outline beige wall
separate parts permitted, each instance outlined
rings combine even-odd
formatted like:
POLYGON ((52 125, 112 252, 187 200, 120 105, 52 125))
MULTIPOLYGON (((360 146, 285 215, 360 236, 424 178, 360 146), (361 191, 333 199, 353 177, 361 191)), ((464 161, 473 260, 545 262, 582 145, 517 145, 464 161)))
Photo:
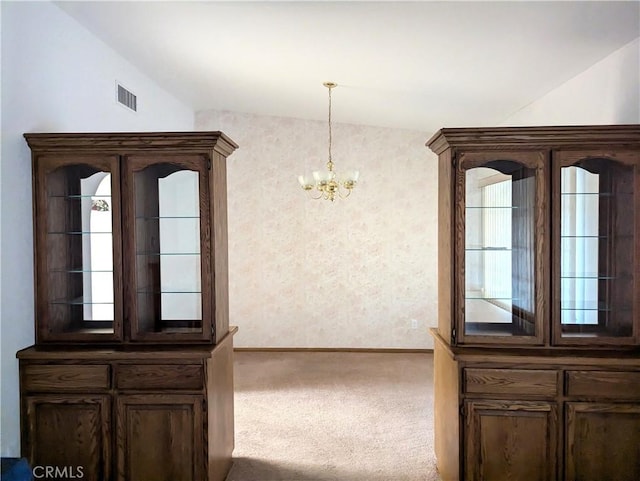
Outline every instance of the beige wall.
POLYGON ((333 129, 333 158, 338 171, 352 167, 361 170, 360 182, 350 199, 333 202, 308 199, 296 180, 299 173, 324 168, 327 156, 327 122, 216 111, 203 111, 196 114, 196 130, 222 130, 241 146, 228 160, 230 296, 230 322, 240 327, 235 344, 240 347, 341 347, 364 348, 428 348, 432 346, 427 327, 436 324, 437 300, 437 182, 436 157, 424 146, 431 133, 336 123, 333 129), (417 320, 417 329, 411 329, 411 319, 417 320))

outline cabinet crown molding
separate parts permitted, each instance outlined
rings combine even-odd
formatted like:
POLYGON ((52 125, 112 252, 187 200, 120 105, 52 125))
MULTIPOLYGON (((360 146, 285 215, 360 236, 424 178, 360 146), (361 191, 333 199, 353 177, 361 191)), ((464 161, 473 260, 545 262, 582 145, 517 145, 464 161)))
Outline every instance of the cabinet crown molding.
POLYGON ((439 154, 449 148, 459 148, 483 150, 488 150, 510 148, 519 149, 546 148, 557 148, 571 146, 578 146, 582 148, 603 145, 615 145, 619 147, 627 145, 631 147, 640 145, 640 124, 623 125, 575 126, 514 127, 476 128, 442 128, 429 139, 426 144, 434 153, 439 154))
POLYGON ((135 152, 162 149, 164 153, 176 152, 185 153, 201 153, 213 150, 223 155, 228 156, 238 148, 237 144, 223 133, 219 131, 199 131, 195 132, 173 132, 129 133, 26 133, 24 136, 29 146, 34 153, 58 152, 98 152, 102 154, 108 153, 135 152))

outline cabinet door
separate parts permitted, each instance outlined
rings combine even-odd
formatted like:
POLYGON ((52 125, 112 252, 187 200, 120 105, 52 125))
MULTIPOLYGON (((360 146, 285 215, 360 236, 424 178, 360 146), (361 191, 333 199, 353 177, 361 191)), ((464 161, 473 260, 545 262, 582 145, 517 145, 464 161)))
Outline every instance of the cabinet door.
POLYGON ((545 176, 546 154, 541 152, 465 152, 459 155, 456 169, 455 252, 454 266, 456 283, 454 296, 457 337, 457 343, 542 344, 545 338, 544 321, 546 314, 545 265, 547 246, 545 226, 547 222, 545 176))
POLYGON ((124 158, 123 177, 123 203, 124 207, 126 294, 125 317, 128 322, 130 339, 136 341, 168 342, 209 341, 212 336, 212 296, 209 173, 209 159, 203 155, 131 155, 124 158))
POLYGON ((29 395, 23 400, 26 410, 23 420, 24 428, 23 455, 28 458, 36 475, 51 466, 58 474, 63 473, 59 478, 101 480, 111 480, 111 464, 110 448, 111 444, 110 425, 111 418, 109 396, 89 395, 55 395, 29 395))
POLYGON ((503 400, 501 401, 466 401, 465 406, 466 421, 465 426, 465 472, 464 479, 470 481, 494 481, 498 480, 521 481, 557 481, 556 467, 557 426, 557 409, 554 403, 542 402, 531 402, 503 400))
POLYGON ((553 290, 554 294, 553 317, 553 339, 555 344, 602 344, 616 345, 637 343, 639 334, 640 280, 640 151, 617 152, 593 151, 560 151, 554 153, 553 164, 554 223, 553 227, 553 290))
POLYGON ((203 481, 204 445, 203 396, 197 395, 147 394, 149 395, 122 395, 117 400, 117 430, 116 434, 117 456, 117 481, 203 481))
POLYGON ((34 190, 36 271, 37 341, 114 341, 122 338, 122 306, 120 210, 119 181, 119 158, 115 156, 86 156, 74 154, 66 156, 34 155, 34 190))
POLYGON ((635 481, 640 479, 640 404, 630 404, 568 402, 566 409, 566 470, 565 481, 635 481))

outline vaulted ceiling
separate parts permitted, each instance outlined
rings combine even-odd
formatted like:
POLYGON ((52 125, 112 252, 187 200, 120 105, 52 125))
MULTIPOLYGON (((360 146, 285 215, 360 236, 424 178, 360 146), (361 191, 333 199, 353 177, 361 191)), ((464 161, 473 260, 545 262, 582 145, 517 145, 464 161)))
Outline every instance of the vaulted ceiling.
MULTIPOLYGON (((640 36, 640 1, 614 2, 418 2, 269 2, 73 2, 55 2, 65 11, 180 100, 197 110, 214 109, 311 119, 326 119, 328 94, 321 82, 332 81, 340 84, 333 92, 333 113, 335 121, 414 129, 430 132, 444 126, 476 126, 496 124, 640 36)), ((144 92, 137 92, 144 102, 144 92)))

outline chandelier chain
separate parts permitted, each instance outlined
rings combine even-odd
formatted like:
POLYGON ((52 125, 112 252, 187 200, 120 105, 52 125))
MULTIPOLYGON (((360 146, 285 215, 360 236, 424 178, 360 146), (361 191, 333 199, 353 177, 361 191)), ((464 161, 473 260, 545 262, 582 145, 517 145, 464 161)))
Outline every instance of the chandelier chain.
POLYGON ((331 152, 332 148, 332 134, 331 103, 331 92, 332 88, 328 88, 328 96, 329 100, 328 104, 329 108, 328 117, 328 152, 329 170, 332 170, 333 165, 332 160, 332 156, 331 152))

